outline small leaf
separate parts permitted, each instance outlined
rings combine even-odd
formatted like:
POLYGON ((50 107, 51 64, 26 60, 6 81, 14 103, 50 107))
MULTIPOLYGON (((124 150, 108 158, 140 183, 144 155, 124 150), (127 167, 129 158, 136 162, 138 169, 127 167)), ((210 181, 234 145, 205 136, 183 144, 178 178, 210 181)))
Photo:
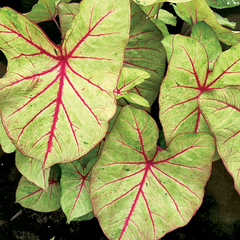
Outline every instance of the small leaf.
POLYGON ((147 100, 137 94, 128 92, 125 93, 121 96, 126 99, 128 102, 139 105, 145 107, 149 108, 150 106, 147 100))
POLYGON ((216 143, 219 154, 227 169, 232 176, 234 180, 235 187, 240 195, 240 178, 239 174, 240 168, 240 147, 239 149, 240 138, 240 84, 237 88, 237 86, 214 90, 212 91, 203 93, 199 99, 200 107, 208 124, 216 139, 216 143))
POLYGON ((38 1, 33 7, 31 11, 25 14, 25 16, 26 16, 34 22, 37 23, 45 21, 53 20, 56 16, 57 14, 57 10, 56 6, 58 3, 65 2, 69 2, 72 0, 38 0, 38 1))
POLYGON ((169 25, 176 26, 177 20, 175 16, 167 11, 163 9, 160 9, 158 17, 158 19, 162 20, 164 23, 169 25))
POLYGON ((204 192, 204 188, 211 172, 211 163, 215 148, 213 138, 208 134, 182 134, 173 139, 166 151, 157 147, 158 129, 155 122, 146 112, 128 106, 123 108, 119 115, 113 128, 106 141, 99 159, 92 169, 91 180, 90 193, 94 214, 98 219, 103 230, 109 239, 159 239, 168 232, 188 223, 202 203, 204 192))
POLYGON ((74 18, 79 12, 79 3, 69 3, 63 2, 58 5, 58 11, 60 23, 61 29, 61 33, 62 37, 64 37, 68 29, 72 26, 72 22, 74 18))
POLYGON ((240 5, 240 2, 236 0, 207 0, 207 2, 209 5, 210 6, 214 8, 220 9, 229 8, 236 7, 240 5))
POLYGON ((236 25, 236 23, 234 22, 230 22, 227 18, 223 18, 222 16, 217 13, 214 12, 214 13, 219 24, 223 25, 224 26, 228 27, 232 29, 235 29, 236 25))
POLYGON ((54 211, 60 208, 60 185, 59 183, 60 171, 59 167, 56 165, 51 168, 51 170, 47 192, 30 182, 24 177, 20 179, 16 193, 16 202, 21 204, 23 207, 32 209, 33 210, 41 212, 49 212, 54 211))
POLYGON ((136 86, 142 83, 146 79, 150 77, 150 75, 145 71, 139 69, 129 68, 124 67, 121 72, 120 78, 119 79, 117 88, 115 91, 116 96, 119 97, 126 92, 127 92, 136 86))
POLYGON ((97 159, 96 153, 95 149, 92 155, 91 151, 86 155, 84 156, 83 165, 80 160, 82 159, 71 162, 72 163, 60 164, 62 173, 61 178, 61 207, 67 218, 67 222, 69 223, 72 221, 80 220, 81 216, 84 220, 84 216, 91 212, 92 212, 92 208, 89 195, 89 190, 90 172, 93 165, 97 159), (85 167, 86 161, 88 162, 85 167), (95 155, 95 157, 92 156, 95 155))
POLYGON ((222 52, 222 48, 220 43, 213 29, 204 22, 197 22, 192 29, 191 36, 195 38, 200 42, 201 42, 205 49, 207 53, 209 61, 209 69, 212 70, 213 68, 213 66, 217 58, 222 52))
POLYGON ((41 162, 35 159, 27 157, 20 152, 18 151, 16 151, 16 156, 15 158, 16 166, 21 174, 30 182, 34 183, 37 186, 41 188, 46 191, 48 187, 48 181, 50 172, 50 168, 45 170, 42 167, 42 166, 41 162))
POLYGON ((161 43, 162 35, 160 31, 156 26, 145 14, 138 5, 131 1, 131 16, 132 14, 131 23, 130 37, 125 53, 124 66, 130 68, 137 68, 145 71, 149 73, 150 77, 141 84, 135 87, 131 92, 135 93, 141 96, 148 101, 151 106, 159 94, 159 88, 165 72, 166 58, 165 52, 162 44, 161 43))
POLYGON ((11 140, 9 138, 2 124, 1 119, 0 117, 0 143, 2 150, 6 153, 13 153, 16 149, 16 148, 13 144, 11 140))
POLYGON ((240 42, 240 32, 237 31, 235 32, 226 28, 225 28, 219 24, 216 17, 214 13, 210 8, 207 3, 206 0, 194 0, 194 1, 183 3, 178 3, 177 5, 177 9, 176 13, 181 17, 183 17, 183 20, 188 22, 188 23, 192 25, 196 24, 196 22, 205 21, 214 30, 218 37, 218 39, 228 45, 234 45, 240 42))

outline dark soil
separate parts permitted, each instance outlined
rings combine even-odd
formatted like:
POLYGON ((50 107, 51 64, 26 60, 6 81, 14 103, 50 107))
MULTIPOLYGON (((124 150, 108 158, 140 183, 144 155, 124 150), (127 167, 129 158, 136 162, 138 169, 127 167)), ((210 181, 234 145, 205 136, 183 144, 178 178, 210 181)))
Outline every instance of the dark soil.
MULTIPOLYGON (((14 240, 18 239, 25 240, 50 240, 54 235, 56 240, 73 240, 78 239, 103 240, 107 239, 99 226, 97 219, 93 219, 89 221, 66 223, 66 218, 63 212, 60 210, 50 213, 40 213, 28 209, 22 208, 19 204, 15 203, 15 193, 21 174, 16 170, 14 159, 14 154, 4 154, 0 160, 0 239, 7 240, 14 240)), ((164 236, 161 240, 204 240, 208 239, 215 240, 235 240, 240 239, 240 198, 234 188, 232 179, 220 161, 213 163, 213 170, 212 175, 207 185, 203 203, 199 210, 187 226, 178 229, 164 236)))

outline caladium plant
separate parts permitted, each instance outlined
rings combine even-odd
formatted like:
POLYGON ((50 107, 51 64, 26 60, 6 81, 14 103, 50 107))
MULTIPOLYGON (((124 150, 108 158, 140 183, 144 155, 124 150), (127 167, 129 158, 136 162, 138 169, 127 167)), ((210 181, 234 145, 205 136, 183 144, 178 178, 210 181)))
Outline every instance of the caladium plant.
MULTIPOLYGON (((176 35, 169 34, 165 23, 175 24, 176 18, 162 9, 166 1, 158 0, 85 0, 75 3, 65 0, 39 0, 30 13, 21 14, 7 7, 0 8, 0 48, 7 58, 8 63, 6 75, 0 79, 0 143, 5 153, 16 152, 16 165, 22 176, 16 192, 16 200, 24 207, 43 212, 54 211, 61 207, 67 218, 67 222, 89 220, 95 216, 108 239, 159 239, 169 232, 188 223, 202 203, 205 186, 210 176, 212 160, 221 159, 234 180, 236 190, 240 193, 240 152, 239 148, 240 124, 240 52, 239 33, 235 33, 221 26, 212 10, 208 6, 213 1, 199 0, 178 0, 172 1, 176 14, 193 26, 190 36, 176 35), (53 20, 58 27, 62 37, 60 45, 54 44, 36 23, 53 20), (159 109, 157 113, 159 119, 153 119, 155 109, 151 106, 159 95, 159 109), (219 40, 233 46, 228 50, 223 52, 219 40), (165 74, 166 59, 169 66, 165 74), (160 119, 161 127, 155 123, 160 119)), ((222 7, 226 7, 222 1, 222 7)))

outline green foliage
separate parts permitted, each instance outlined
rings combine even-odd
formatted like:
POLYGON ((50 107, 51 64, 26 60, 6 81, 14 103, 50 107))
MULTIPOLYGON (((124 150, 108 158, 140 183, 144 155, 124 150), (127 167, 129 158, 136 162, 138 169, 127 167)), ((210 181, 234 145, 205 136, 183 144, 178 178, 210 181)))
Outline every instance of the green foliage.
MULTIPOLYGON (((171 1, 176 12, 182 19, 192 26, 190 36, 170 35, 165 24, 176 25, 176 17, 161 8, 166 1, 154 0, 84 0, 79 3, 68 3, 71 1, 39 0, 29 13, 22 15, 7 7, 0 8, 0 48, 8 60, 7 72, 0 82, 0 143, 4 152, 9 153, 16 151, 16 165, 22 176, 16 192, 16 201, 24 207, 43 212, 55 211, 61 207, 67 218, 67 222, 88 220, 97 217, 104 232, 109 239, 159 239, 169 232, 188 223, 201 204, 203 199, 205 186, 210 176, 212 160, 221 159, 233 178, 236 189, 240 195, 240 152, 239 148, 240 136, 240 34, 223 27, 222 25, 234 28, 234 24, 214 13, 208 5, 213 6, 213 1, 199 0, 180 0, 171 1), (54 44, 36 23, 53 20, 59 28, 63 41, 58 45, 54 44), (152 106, 159 95, 159 117, 162 129, 159 129, 155 121, 151 116, 152 106), (222 51, 221 42, 233 46, 227 51, 222 51)), ((218 1, 218 8, 232 7, 233 2, 218 1)))

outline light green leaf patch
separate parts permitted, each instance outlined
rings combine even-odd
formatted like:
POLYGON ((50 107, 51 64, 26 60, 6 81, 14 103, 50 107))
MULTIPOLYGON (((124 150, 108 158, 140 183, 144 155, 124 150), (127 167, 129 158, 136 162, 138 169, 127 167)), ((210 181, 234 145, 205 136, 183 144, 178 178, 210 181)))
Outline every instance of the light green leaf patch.
POLYGON ((1 49, 8 59, 8 70, 4 78, 0 82, 0 104, 3 124, 14 144, 25 155, 41 161, 45 170, 56 163, 69 162, 78 159, 96 146, 106 135, 108 128, 108 122, 116 112, 116 100, 113 92, 116 87, 119 75, 122 68, 125 48, 129 37, 130 21, 130 8, 128 0, 85 0, 80 3, 80 12, 74 19, 72 25, 60 46, 54 45, 38 26, 20 14, 8 8, 0 8, 0 41, 1 49))
POLYGON ((30 12, 25 14, 25 16, 26 16, 34 22, 37 23, 52 20, 54 20, 58 12, 57 11, 57 5, 62 2, 68 2, 68 3, 72 0, 37 0, 39 1, 35 4, 30 12))
POLYGON ((213 66, 217 58, 222 52, 222 48, 220 43, 213 29, 204 22, 197 22, 192 29, 191 36, 197 39, 204 47, 206 51, 208 56, 209 66, 209 70, 213 70, 213 66))
POLYGON ((51 168, 51 169, 49 181, 49 185, 47 191, 47 192, 30 182, 24 177, 21 178, 18 185, 16 193, 16 202, 22 205, 23 207, 32 209, 33 210, 41 212, 49 212, 54 211, 60 208, 60 186, 59 181, 60 175, 60 171, 59 167, 56 165, 51 168))
POLYGON ((223 17, 217 13, 214 12, 214 13, 216 16, 217 20, 219 23, 220 24, 223 26, 224 26, 228 27, 232 29, 235 29, 236 25, 236 24, 235 22, 231 22, 226 18, 223 17))
POLYGON ((71 163, 61 164, 60 165, 62 173, 61 176, 61 207, 67 218, 67 222, 84 220, 88 218, 92 219, 92 208, 90 200, 89 192, 90 172, 93 165, 96 161, 98 157, 97 154, 97 148, 95 148, 80 159, 72 162, 71 163))
POLYGON ((196 24, 196 22, 205 21, 216 33, 218 37, 218 39, 228 45, 234 45, 240 42, 240 32, 235 32, 221 26, 218 21, 215 14, 214 13, 210 8, 207 3, 206 0, 194 0, 194 1, 182 3, 178 3, 176 8, 176 5, 175 7, 176 13, 185 21, 192 25, 196 24))
POLYGON ((48 181, 50 172, 50 168, 45 170, 42 167, 42 163, 36 159, 30 158, 22 154, 21 152, 17 151, 16 150, 15 163, 16 161, 16 166, 19 171, 28 181, 33 183, 37 186, 41 188, 46 191, 48 188, 48 181))
POLYGON ((139 95, 148 101, 151 106, 157 97, 159 93, 159 87, 164 75, 165 69, 165 61, 166 57, 164 49, 161 43, 162 35, 160 31, 156 26, 146 15, 137 4, 131 2, 131 25, 130 36, 128 44, 125 50, 124 66, 128 68, 137 68, 145 71, 149 73, 150 77, 130 91, 139 95))
POLYGON ((13 144, 11 140, 9 138, 2 124, 1 119, 0 117, 0 143, 2 150, 6 153, 11 153, 15 151, 16 149, 16 148, 13 144))
POLYGON ((126 105, 122 110, 118 116, 114 126, 106 141, 99 159, 92 169, 90 191, 90 195, 94 213, 98 219, 103 230, 109 239, 159 239, 168 232, 181 226, 187 224, 202 202, 205 185, 211 173, 211 161, 214 153, 215 147, 213 139, 209 134, 186 134, 180 135, 172 140, 167 150, 157 147, 158 129, 153 119, 145 112, 126 105))
POLYGON ((169 51, 173 51, 169 63, 167 73, 161 85, 159 101, 160 111, 160 119, 163 129, 167 146, 171 139, 181 133, 194 132, 211 132, 203 117, 198 103, 198 99, 203 92, 221 88, 231 85, 239 85, 240 69, 240 44, 234 46, 220 55, 216 60, 213 71, 209 71, 208 56, 204 46, 197 40, 194 38, 177 35, 170 39, 172 41, 172 50, 168 45, 169 51))
POLYGON ((208 124, 216 139, 216 143, 218 152, 227 169, 232 176, 234 180, 235 187, 240 195, 240 178, 239 174, 240 170, 240 150, 239 146, 240 140, 240 84, 239 86, 229 87, 224 88, 215 90, 208 92, 203 93, 199 99, 200 108, 208 124))
POLYGON ((62 37, 64 37, 67 31, 71 26, 74 18, 79 12, 79 4, 77 3, 68 3, 64 2, 59 4, 58 5, 58 10, 59 18, 60 22, 61 32, 62 37))
POLYGON ((135 2, 140 5, 144 5, 144 6, 153 4, 161 2, 161 3, 166 2, 170 2, 174 3, 185 2, 192 1, 190 0, 132 0, 135 2))
POLYGON ((128 92, 132 89, 143 82, 150 77, 150 74, 145 71, 138 69, 128 68, 124 67, 122 70, 118 83, 117 89, 114 91, 117 99, 124 98, 129 102, 133 103, 147 107, 149 107, 149 103, 142 97, 141 96, 134 93, 128 92))

